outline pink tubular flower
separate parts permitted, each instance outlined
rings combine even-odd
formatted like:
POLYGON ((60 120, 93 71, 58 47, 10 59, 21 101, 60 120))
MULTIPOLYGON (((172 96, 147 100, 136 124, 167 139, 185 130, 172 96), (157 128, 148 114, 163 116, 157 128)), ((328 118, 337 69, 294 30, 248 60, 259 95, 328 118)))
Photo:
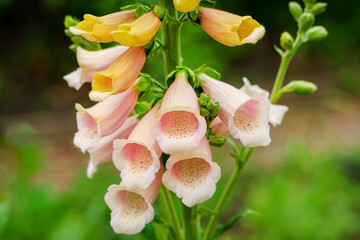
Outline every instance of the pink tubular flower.
POLYGON ((167 170, 163 176, 163 184, 170 190, 176 193, 177 197, 182 198, 182 201, 186 206, 191 207, 199 203, 206 201, 212 197, 216 189, 216 184, 220 178, 221 170, 217 163, 212 162, 212 158, 210 146, 205 136, 197 148, 191 153, 172 154, 166 163, 167 170))
POLYGON ((222 122, 219 117, 216 117, 212 123, 211 122, 212 129, 211 133, 212 131, 213 134, 226 136, 230 135, 230 133, 228 129, 227 125, 222 122))
POLYGON ((156 106, 143 117, 139 123, 131 133, 127 140, 125 139, 118 139, 114 141, 113 161, 117 169, 121 171, 121 176, 123 184, 128 188, 133 189, 144 189, 148 187, 154 179, 156 172, 158 172, 160 168, 160 162, 159 158, 161 154, 161 150, 157 143, 155 138, 152 133, 151 124, 154 120, 160 107, 156 106))
POLYGON ((122 233, 131 235, 139 233, 144 228, 146 224, 152 221, 154 217, 154 210, 152 206, 158 195, 161 185, 161 179, 163 172, 162 162, 160 164, 161 168, 156 175, 155 179, 149 187, 146 190, 132 189, 127 188, 121 181, 120 185, 111 185, 108 189, 108 191, 105 196, 105 201, 111 210, 111 221, 110 223, 113 229, 117 233, 122 233))
POLYGON ((128 47, 122 46, 117 46, 97 51, 89 51, 84 49, 79 46, 76 51, 76 55, 79 66, 76 70, 64 76, 64 78, 68 83, 69 86, 79 90, 82 85, 86 82, 91 83, 93 79, 92 77, 96 72, 104 70, 110 66, 114 61, 128 49, 128 47))
POLYGON ((213 38, 219 42, 225 45, 230 46, 236 46, 241 45, 247 43, 251 43, 255 44, 258 40, 262 38, 265 32, 265 28, 256 21, 250 16, 240 16, 230 13, 216 9, 203 7, 199 7, 199 17, 201 24, 202 28, 213 38))
POLYGON ((265 146, 269 145, 271 141, 269 134, 270 128, 268 123, 269 121, 269 112, 270 104, 264 93, 261 93, 255 96, 250 97, 234 87, 226 83, 214 79, 204 74, 200 74, 199 77, 205 93, 210 93, 213 100, 220 103, 221 109, 218 116, 223 123, 227 124, 230 132, 233 137, 240 140, 244 146, 250 147, 265 146))
MULTIPOLYGON (((274 104, 270 104, 269 122, 275 127, 278 125, 280 125, 286 112, 287 112, 289 108, 287 106, 274 104)), ((242 88, 239 90, 251 97, 255 96, 262 93, 263 93, 268 99, 270 95, 269 92, 261 88, 257 85, 251 85, 250 81, 246 78, 244 76, 243 80, 244 84, 242 88)))
POLYGON ((159 145, 163 152, 167 153, 190 152, 196 148, 201 140, 206 134, 206 121, 200 114, 197 96, 195 92, 189 83, 186 78, 186 74, 183 70, 177 73, 175 80, 168 89, 162 101, 161 108, 153 125, 154 133, 159 145))
POLYGON ((87 109, 83 108, 80 104, 76 104, 75 107, 78 111, 76 116, 77 122, 78 132, 75 133, 74 144, 84 152, 90 147, 96 143, 99 142, 100 138, 111 134, 122 125, 133 109, 136 103, 137 99, 138 90, 134 88, 131 88, 120 94, 113 95, 101 102, 87 109))
POLYGON ((101 138, 99 142, 93 145, 87 150, 89 154, 90 158, 87 173, 88 178, 92 178, 94 173, 97 171, 97 167, 99 164, 112 161, 113 141, 116 139, 128 138, 131 132, 134 128, 138 122, 137 116, 132 116, 125 120, 125 121, 116 131, 109 135, 101 138))
POLYGON ((101 101, 110 95, 122 92, 128 89, 133 85, 137 78, 145 62, 146 57, 144 48, 140 47, 136 47, 134 48, 130 48, 119 57, 106 69, 102 71, 98 72, 93 75, 92 90, 89 95, 90 99, 94 101, 101 101))

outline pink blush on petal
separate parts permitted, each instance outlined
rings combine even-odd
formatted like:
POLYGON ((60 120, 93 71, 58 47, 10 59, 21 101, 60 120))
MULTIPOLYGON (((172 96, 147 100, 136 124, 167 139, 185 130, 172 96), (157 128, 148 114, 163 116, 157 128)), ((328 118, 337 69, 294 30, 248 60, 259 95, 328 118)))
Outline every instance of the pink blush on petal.
POLYGON ((259 127, 259 124, 256 118, 257 116, 257 109, 258 101, 251 99, 237 110, 235 113, 234 120, 234 125, 241 131, 248 134, 253 134, 254 136, 254 130, 259 127))
POLYGON ((143 172, 147 171, 149 168, 153 163, 153 157, 150 151, 145 147, 141 145, 134 143, 129 143, 124 146, 124 147, 122 151, 123 156, 129 161, 131 161, 129 171, 133 172, 131 173, 143 172))

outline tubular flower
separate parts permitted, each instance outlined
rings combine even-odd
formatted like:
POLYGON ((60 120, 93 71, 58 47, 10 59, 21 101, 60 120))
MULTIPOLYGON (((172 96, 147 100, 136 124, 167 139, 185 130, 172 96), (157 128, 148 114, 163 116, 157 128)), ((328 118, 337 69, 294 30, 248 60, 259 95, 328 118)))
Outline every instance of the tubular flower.
POLYGON ((226 83, 214 79, 204 74, 200 74, 199 76, 204 92, 209 93, 214 101, 218 101, 220 103, 221 109, 218 115, 223 123, 227 124, 231 135, 235 138, 240 140, 242 144, 248 147, 266 146, 270 144, 271 140, 269 134, 270 128, 268 123, 269 121, 269 112, 270 104, 264 93, 261 93, 255 96, 250 97, 234 87, 226 83))
MULTIPOLYGON (((287 106, 274 104, 270 104, 269 122, 275 127, 275 126, 280 125, 286 112, 287 112, 289 108, 287 106)), ((270 95, 269 92, 261 88, 257 85, 251 85, 250 81, 246 78, 244 76, 243 80, 244 84, 242 88, 240 88, 240 92, 241 91, 251 97, 252 97, 259 94, 265 94, 265 95, 268 99, 270 95)))
POLYGON ((125 11, 117 12, 99 17, 89 14, 84 14, 84 20, 79 23, 75 27, 71 27, 69 30, 75 35, 80 35, 86 39, 90 41, 97 42, 110 42, 114 41, 113 36, 112 38, 111 32, 115 30, 120 25, 124 23, 128 23, 136 20, 135 10, 125 11))
POLYGON ((158 30, 161 24, 159 17, 152 11, 145 14, 134 21, 130 23, 126 23, 119 26, 116 31, 111 32, 112 36, 113 36, 114 40, 125 46, 133 47, 142 46, 148 43, 154 36, 158 30))
POLYGON ((163 184, 170 190, 176 193, 177 197, 182 198, 182 201, 186 206, 191 207, 199 203, 206 201, 212 197, 216 189, 216 184, 220 178, 221 170, 217 163, 212 162, 212 158, 210 146, 205 136, 197 148, 191 153, 172 154, 166 163, 167 170, 163 176, 163 184))
POLYGON ((118 139, 114 141, 113 162, 117 169, 121 171, 121 177, 122 181, 127 188, 134 189, 144 189, 148 187, 154 179, 156 172, 158 172, 160 168, 160 162, 159 158, 161 154, 161 150, 157 143, 150 127, 158 112, 159 108, 160 107, 156 106, 143 117, 139 123, 131 133, 127 140, 123 139, 118 139))
POLYGON ((225 45, 230 46, 236 46, 241 45, 247 43, 251 43, 255 44, 258 40, 262 38, 265 32, 265 28, 250 16, 246 16, 242 17, 234 14, 219 10, 210 8, 200 7, 199 10, 199 16, 202 28, 213 38, 219 42, 225 45))
POLYGON ((175 9, 181 12, 189 12, 195 10, 195 8, 199 6, 200 0, 173 0, 173 2, 175 9))
POLYGON ((78 132, 75 133, 74 144, 84 152, 90 147, 99 141, 101 137, 108 136, 121 126, 129 115, 136 104, 138 91, 134 88, 132 88, 123 93, 114 95, 109 97, 103 101, 87 109, 83 108, 80 104, 76 104, 77 113, 76 117, 77 121, 78 132))
POLYGON ((156 178, 148 188, 144 190, 136 189, 128 189, 121 181, 120 185, 111 185, 108 189, 108 191, 105 196, 105 201, 111 210, 111 221, 110 223, 113 229, 116 233, 133 234, 139 233, 144 228, 146 224, 152 221, 154 217, 154 210, 152 206, 158 195, 161 185, 161 179, 163 172, 162 162, 160 164, 161 168, 156 175, 156 178))
POLYGON ((186 78, 186 73, 182 71, 177 73, 175 80, 168 89, 162 101, 161 107, 156 119, 153 124, 154 134, 160 147, 164 153, 169 153, 190 152, 196 148, 201 140, 206 134, 206 121, 200 114, 197 96, 195 92, 189 83, 186 78))
POLYGON ((123 92, 133 85, 143 66, 146 58, 144 50, 141 46, 137 48, 130 48, 118 58, 106 69, 102 71, 98 72, 93 75, 92 90, 89 96, 94 101, 101 101, 107 97, 112 94, 123 92))
POLYGON ((108 48, 103 50, 95 51, 89 51, 84 49, 79 46, 76 51, 76 55, 79 66, 76 70, 64 76, 64 79, 67 81, 69 86, 79 90, 82 85, 86 82, 92 83, 92 77, 96 72, 104 70, 108 67, 121 55, 128 49, 128 47, 122 46, 117 46, 108 48))
POLYGON ((90 158, 88 166, 87 173, 88 178, 92 178, 94 173, 97 171, 97 166, 102 163, 108 162, 112 160, 113 145, 113 141, 116 139, 128 138, 131 132, 134 128, 138 122, 137 116, 132 116, 127 119, 116 131, 109 135, 101 138, 99 142, 93 145, 87 150, 89 154, 90 158))

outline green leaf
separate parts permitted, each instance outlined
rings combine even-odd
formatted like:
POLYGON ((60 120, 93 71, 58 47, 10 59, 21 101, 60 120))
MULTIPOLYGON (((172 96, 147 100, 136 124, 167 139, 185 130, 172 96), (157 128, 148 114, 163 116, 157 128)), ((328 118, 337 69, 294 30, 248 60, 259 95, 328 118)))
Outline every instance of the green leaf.
POLYGON ((5 233, 6 227, 9 221, 10 217, 10 205, 9 201, 6 200, 8 199, 0 199, 0 238, 1 240, 4 233, 5 233))
POLYGON ((201 66, 195 70, 194 71, 195 74, 198 75, 202 73, 203 73, 215 79, 219 80, 221 76, 221 74, 212 68, 208 66, 205 64, 201 66))
POLYGON ((218 215, 218 212, 215 211, 209 208, 205 207, 198 207, 197 212, 198 215, 218 215))
POLYGON ((221 225, 218 225, 215 231, 214 235, 214 239, 219 237, 226 231, 235 226, 235 225, 239 220, 248 215, 254 214, 259 215, 259 213, 255 211, 249 209, 243 212, 238 214, 225 223, 221 225))

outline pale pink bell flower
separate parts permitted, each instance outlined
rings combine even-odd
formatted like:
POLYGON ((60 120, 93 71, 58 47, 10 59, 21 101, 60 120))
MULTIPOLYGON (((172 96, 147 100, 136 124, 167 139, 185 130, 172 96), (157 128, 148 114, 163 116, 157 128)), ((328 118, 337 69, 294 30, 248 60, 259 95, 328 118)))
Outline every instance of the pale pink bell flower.
POLYGON ((198 102, 198 99, 194 90, 188 82, 186 73, 183 70, 177 73, 175 80, 167 90, 162 101, 161 107, 153 126, 154 133, 159 145, 163 152, 168 153, 190 152, 197 147, 201 139, 205 136, 207 127, 205 119, 200 114, 200 110, 198 102))
POLYGON ((236 139, 240 139, 243 145, 249 147, 266 146, 270 144, 271 140, 269 134, 270 128, 268 123, 269 121, 269 112, 270 104, 268 98, 263 93, 250 97, 238 89, 226 83, 212 78, 205 74, 200 74, 199 77, 205 93, 210 93, 213 100, 219 102, 221 109, 218 115, 222 122, 228 126, 231 135, 236 139))
POLYGON ((206 201, 212 197, 216 189, 216 184, 220 178, 221 174, 221 170, 217 163, 212 162, 212 154, 208 140, 204 137, 196 149, 191 153, 186 153, 172 154, 166 163, 167 170, 163 176, 163 183, 167 188, 175 193, 182 201, 186 206, 191 207, 199 203, 206 201))
POLYGON ((105 196, 105 201, 111 210, 111 219, 110 223, 113 229, 117 233, 122 233, 130 235, 138 233, 144 229, 145 225, 153 220, 154 216, 154 210, 152 205, 155 201, 161 188, 161 180, 163 172, 162 162, 159 163, 161 167, 157 173, 155 179, 148 188, 144 190, 138 189, 128 189, 122 181, 119 185, 111 185, 108 189, 108 191, 105 196))
POLYGON ((159 158, 162 152, 152 132, 151 125, 154 120, 155 119, 159 109, 157 104, 154 108, 145 115, 131 133, 128 139, 118 139, 114 141, 113 148, 114 148, 113 155, 113 162, 116 167, 121 173, 122 182, 126 187, 131 189, 135 188, 140 189, 144 189, 148 187, 154 179, 161 166, 159 158))
POLYGON ((111 134, 117 130, 125 121, 135 106, 137 99, 138 91, 134 86, 122 93, 110 96, 103 101, 89 108, 85 108, 78 104, 74 105, 77 110, 76 116, 78 132, 75 133, 74 144, 84 152, 91 146, 100 141, 100 138, 111 134))

